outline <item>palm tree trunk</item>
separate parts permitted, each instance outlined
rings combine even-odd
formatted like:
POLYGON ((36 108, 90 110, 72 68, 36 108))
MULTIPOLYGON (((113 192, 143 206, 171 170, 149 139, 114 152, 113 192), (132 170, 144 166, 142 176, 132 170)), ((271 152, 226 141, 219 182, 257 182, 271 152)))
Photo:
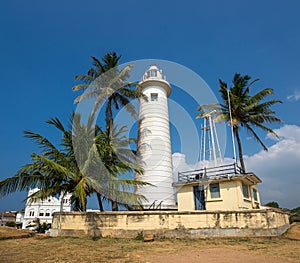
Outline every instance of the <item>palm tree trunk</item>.
POLYGON ((112 104, 112 99, 110 98, 108 98, 107 105, 107 110, 106 123, 108 135, 110 136, 111 130, 113 125, 113 121, 112 104))
MULTIPOLYGON (((108 98, 107 106, 107 110, 108 116, 106 116, 106 122, 108 135, 110 138, 109 143, 111 144, 112 133, 113 123, 112 103, 112 98, 108 98)), ((116 201, 112 200, 112 211, 118 211, 118 203, 116 201)), ((109 152, 109 156, 111 160, 112 158, 113 153, 109 152)), ((112 147, 111 148, 112 150, 112 147)))
POLYGON ((234 134, 237 140, 238 148, 239 158, 241 166, 242 172, 242 173, 246 173, 244 172, 246 171, 244 162, 243 157, 242 147, 240 138, 238 130, 238 127, 234 126, 233 128, 234 134))
POLYGON ((87 205, 86 207, 87 203, 87 199, 86 196, 83 200, 82 204, 81 205, 81 210, 82 212, 86 212, 87 205))
POLYGON ((98 193, 96 193, 99 206, 100 211, 103 212, 104 210, 101 198, 101 195, 98 193))
POLYGON ((112 201, 112 211, 118 211, 118 203, 116 201, 112 201))

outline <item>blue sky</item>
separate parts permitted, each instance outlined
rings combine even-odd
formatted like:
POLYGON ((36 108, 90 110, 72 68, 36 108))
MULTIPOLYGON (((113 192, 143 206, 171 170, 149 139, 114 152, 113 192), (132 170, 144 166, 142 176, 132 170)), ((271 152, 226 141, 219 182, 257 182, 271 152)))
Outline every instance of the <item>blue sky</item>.
MULTIPOLYGON (((30 161, 30 154, 38 149, 28 140, 23 138, 22 131, 28 129, 38 132, 52 138, 56 136, 47 126, 44 121, 56 115, 66 123, 74 107, 73 102, 78 93, 74 93, 71 89, 75 85, 74 76, 87 71, 91 64, 90 56, 100 57, 110 50, 122 54, 122 63, 142 59, 159 59, 172 61, 181 64, 194 71, 204 79, 215 93, 218 89, 218 78, 230 83, 234 73, 238 72, 262 79, 253 87, 254 92, 266 87, 272 87, 275 91, 275 98, 280 98, 284 103, 273 108, 285 123, 271 127, 282 133, 282 142, 266 138, 266 144, 281 150, 277 157, 271 154, 267 156, 260 152, 261 148, 245 135, 245 153, 249 158, 249 164, 266 182, 261 188, 263 201, 277 200, 283 206, 298 206, 300 197, 297 188, 300 182, 295 172, 299 170, 300 155, 298 149, 286 145, 299 146, 299 126, 300 80, 300 30, 299 1, 230 1, 139 1, 135 0, 119 1, 31 1, 1 1, 0 18, 0 52, 1 102, 0 111, 2 119, 0 142, 1 148, 0 179, 13 176, 20 167, 30 161), (265 158, 264 164, 272 170, 258 169, 253 157, 265 158), (277 162, 282 163, 282 173, 271 169, 277 162), (287 148, 295 150, 286 153, 287 148)), ((0 200, 0 210, 10 210, 23 208, 24 194, 17 194, 0 200)), ((173 100, 180 101, 180 94, 172 93, 173 100)), ((178 149, 177 142, 173 141, 174 149, 178 149)), ((264 138, 266 134, 260 133, 264 138)))

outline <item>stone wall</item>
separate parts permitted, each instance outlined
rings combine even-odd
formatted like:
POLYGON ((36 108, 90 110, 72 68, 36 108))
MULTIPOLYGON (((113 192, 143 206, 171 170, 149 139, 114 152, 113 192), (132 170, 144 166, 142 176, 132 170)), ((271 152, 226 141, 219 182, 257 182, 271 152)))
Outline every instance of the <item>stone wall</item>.
POLYGON ((87 213, 72 212, 54 213, 52 227, 50 234, 52 236, 79 236, 86 235, 94 237, 132 238, 137 236, 141 232, 149 234, 153 234, 157 237, 180 238, 230 237, 278 236, 284 233, 289 227, 288 214, 279 211, 259 209, 255 210, 231 211, 191 211, 187 212, 169 211, 130 211, 108 212, 85 212, 87 213))

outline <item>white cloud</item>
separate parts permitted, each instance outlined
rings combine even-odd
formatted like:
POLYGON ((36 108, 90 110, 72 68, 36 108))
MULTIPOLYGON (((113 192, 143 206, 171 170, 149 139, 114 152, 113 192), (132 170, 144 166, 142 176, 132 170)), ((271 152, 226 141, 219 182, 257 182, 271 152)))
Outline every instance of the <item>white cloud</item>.
POLYGON ((287 100, 292 101, 296 101, 300 100, 300 91, 299 90, 295 90, 293 94, 287 96, 287 100))
MULTIPOLYGON (((295 125, 285 125, 279 129, 274 131, 280 136, 279 140, 274 141, 274 144, 270 147, 268 152, 261 151, 251 156, 245 156, 244 158, 247 170, 253 172, 262 179, 263 183, 260 186, 260 192, 263 204, 272 201, 277 201, 281 207, 293 208, 299 206, 300 206, 300 127, 295 125)), ((195 165, 191 165, 186 163, 185 155, 180 153, 173 153, 174 179, 177 179, 177 172, 180 171, 192 170, 196 167, 199 167, 199 163, 195 165)), ((232 162, 232 159, 226 158, 224 163, 232 162)))
MULTIPOLYGON (((298 142, 300 142, 300 127, 296 125, 285 125, 279 129, 276 129, 274 130, 280 138, 279 140, 286 139, 292 140, 298 142)), ((268 134, 267 137, 267 138, 271 139, 275 139, 278 140, 272 134, 268 134)))
POLYGON ((175 183, 178 179, 178 172, 183 171, 187 171, 196 169, 195 165, 187 164, 186 159, 186 158, 185 154, 179 153, 177 152, 172 155, 173 165, 173 176, 175 183))
POLYGON ((283 207, 287 207, 292 208, 300 205, 300 127, 295 125, 284 125, 284 126, 274 131, 281 137, 278 141, 269 148, 268 152, 262 151, 252 156, 245 156, 245 161, 247 170, 255 172, 263 181, 260 188, 263 202, 276 201, 283 207))

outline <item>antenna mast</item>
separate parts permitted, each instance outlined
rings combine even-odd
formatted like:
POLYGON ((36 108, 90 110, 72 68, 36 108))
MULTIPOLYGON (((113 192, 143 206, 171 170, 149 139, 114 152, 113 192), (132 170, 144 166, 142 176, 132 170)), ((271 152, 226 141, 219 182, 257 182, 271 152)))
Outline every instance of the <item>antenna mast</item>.
POLYGON ((213 119, 212 116, 216 111, 215 110, 205 114, 203 117, 204 121, 202 130, 203 134, 201 142, 202 151, 202 164, 205 168, 207 165, 213 167, 217 167, 223 163, 222 161, 220 148, 215 124, 213 119), (206 163, 206 152, 208 152, 208 163, 206 163), (218 164, 218 163, 218 158, 220 162, 220 164, 218 164))

